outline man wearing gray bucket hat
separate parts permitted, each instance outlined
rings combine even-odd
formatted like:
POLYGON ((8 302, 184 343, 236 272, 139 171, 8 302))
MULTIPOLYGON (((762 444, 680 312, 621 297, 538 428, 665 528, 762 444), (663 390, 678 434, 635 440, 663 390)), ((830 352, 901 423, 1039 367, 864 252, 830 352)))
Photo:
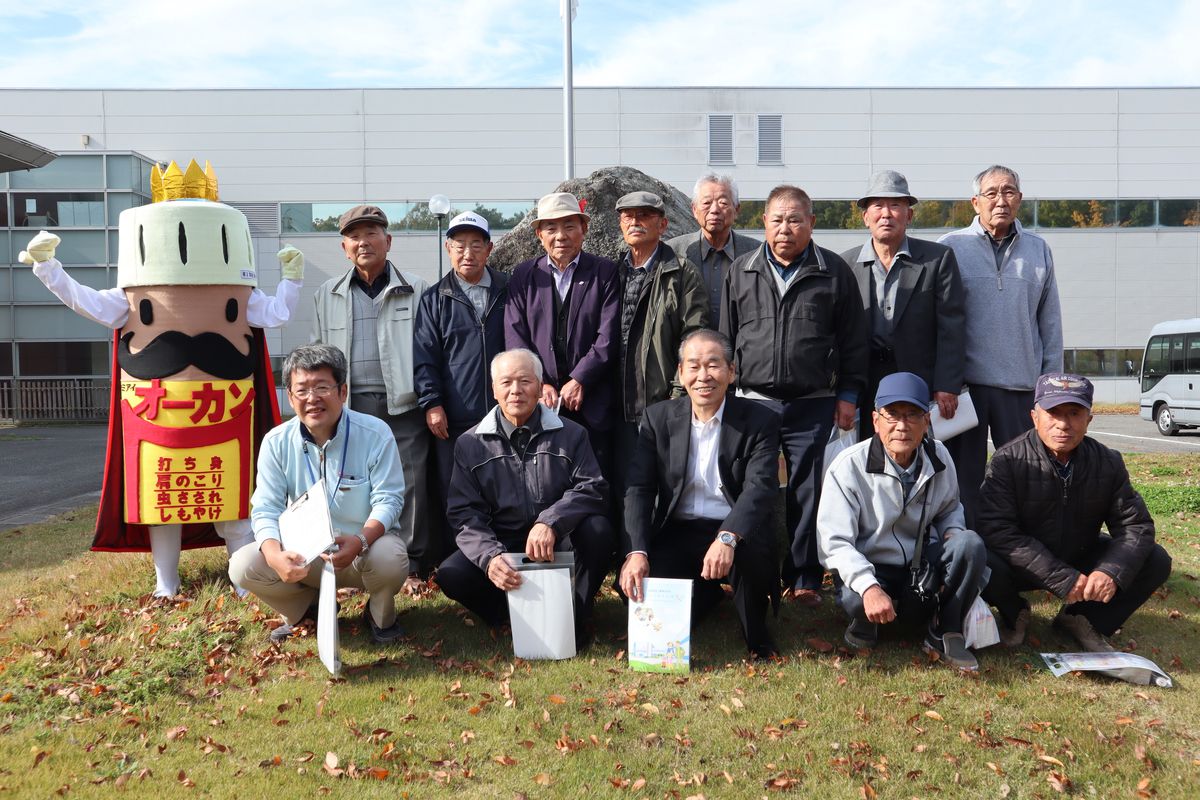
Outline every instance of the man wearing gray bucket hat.
POLYGON ((846 251, 841 255, 855 273, 869 325, 868 382, 866 391, 860 397, 860 437, 867 438, 872 434, 871 405, 881 378, 899 371, 918 374, 930 388, 944 418, 953 417, 964 381, 963 294, 955 253, 946 246, 906 235, 917 200, 910 192, 905 175, 885 169, 872 175, 866 192, 857 202, 870 235, 864 245, 846 251))

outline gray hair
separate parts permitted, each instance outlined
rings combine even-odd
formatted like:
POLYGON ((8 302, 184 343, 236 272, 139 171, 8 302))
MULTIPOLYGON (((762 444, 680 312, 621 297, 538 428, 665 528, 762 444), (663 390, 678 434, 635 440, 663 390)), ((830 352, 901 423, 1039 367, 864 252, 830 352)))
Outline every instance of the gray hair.
POLYGON ((735 206, 739 204, 739 193, 737 185, 731 175, 710 172, 700 177, 694 185, 691 197, 692 203, 696 202, 700 192, 704 185, 711 183, 723 186, 729 190, 735 206))
POLYGON ((678 350, 678 358, 682 362, 684 349, 691 340, 715 343, 720 346, 726 363, 732 365, 734 361, 734 352, 730 338, 719 331, 707 328, 699 328, 691 331, 682 338, 678 350))
POLYGON ((515 355, 524 357, 529 363, 533 371, 539 382, 544 382, 544 377, 542 361, 537 354, 530 350, 525 348, 515 348, 498 353, 492 360, 490 366, 490 374, 493 381, 496 379, 497 367, 498 363, 502 358, 515 355))
POLYGON ((334 346, 326 344, 311 344, 300 346, 291 351, 285 359, 281 371, 285 388, 290 388, 292 374, 296 371, 315 372, 323 368, 331 369, 335 383, 339 386, 345 385, 347 374, 347 360, 341 350, 334 346))
POLYGON ((1020 181, 1019 176, 1015 170, 999 164, 994 164, 979 172, 974 178, 972 184, 973 196, 979 196, 981 189, 982 181, 991 175, 1000 174, 1005 176, 1012 180, 1017 190, 1020 191, 1020 181))

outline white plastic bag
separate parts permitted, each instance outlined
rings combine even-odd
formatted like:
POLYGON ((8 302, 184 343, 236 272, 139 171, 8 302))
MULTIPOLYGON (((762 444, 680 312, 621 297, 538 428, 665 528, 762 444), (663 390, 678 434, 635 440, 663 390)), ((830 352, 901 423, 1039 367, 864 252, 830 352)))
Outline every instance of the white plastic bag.
POLYGON ((965 616, 963 626, 964 641, 967 647, 973 649, 981 649, 997 644, 1000 640, 998 625, 992 611, 982 598, 977 596, 965 616))
POLYGON ((858 420, 856 415, 854 425, 848 430, 842 430, 837 425, 833 425, 829 439, 825 449, 822 470, 822 480, 828 470, 829 466, 838 454, 857 443, 858 420))
POLYGON ((515 655, 519 658, 560 660, 573 657, 576 653, 573 605, 573 591, 574 553, 557 551, 553 562, 531 562, 521 553, 502 554, 521 575, 523 583, 517 588, 506 592, 509 609, 515 655))

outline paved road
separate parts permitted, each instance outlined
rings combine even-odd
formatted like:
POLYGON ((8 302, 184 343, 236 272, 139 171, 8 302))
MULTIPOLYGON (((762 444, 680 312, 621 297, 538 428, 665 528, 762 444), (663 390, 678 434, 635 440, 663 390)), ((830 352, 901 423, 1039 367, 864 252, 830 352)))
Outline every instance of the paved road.
POLYGON ((1104 444, 1125 453, 1187 453, 1200 455, 1200 430, 1186 430, 1173 437, 1162 436, 1154 423, 1131 415, 1099 415, 1094 418, 1088 433, 1104 444))
POLYGON ((71 509, 97 502, 100 492, 105 450, 106 425, 65 425, 61 426, 0 428, 0 509, 0 531, 42 520, 71 509))
MULTIPOLYGON (((67 510, 96 502, 99 495, 104 456, 106 427, 101 425, 0 428, 0 512, 0 531, 42 520, 67 510)), ((1161 437, 1153 423, 1128 415, 1099 415, 1089 430, 1100 441, 1123 452, 1200 454, 1200 431, 1185 431, 1174 437, 1161 437)))

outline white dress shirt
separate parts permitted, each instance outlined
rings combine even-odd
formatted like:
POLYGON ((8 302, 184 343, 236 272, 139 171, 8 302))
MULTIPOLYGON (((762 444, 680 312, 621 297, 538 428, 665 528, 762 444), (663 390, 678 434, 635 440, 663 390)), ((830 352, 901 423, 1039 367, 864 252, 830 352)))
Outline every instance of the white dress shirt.
POLYGON ((684 487, 674 515, 678 519, 700 519, 723 520, 732 509, 721 491, 721 482, 718 465, 720 434, 725 401, 707 422, 698 421, 693 411, 691 418, 689 455, 684 487))

